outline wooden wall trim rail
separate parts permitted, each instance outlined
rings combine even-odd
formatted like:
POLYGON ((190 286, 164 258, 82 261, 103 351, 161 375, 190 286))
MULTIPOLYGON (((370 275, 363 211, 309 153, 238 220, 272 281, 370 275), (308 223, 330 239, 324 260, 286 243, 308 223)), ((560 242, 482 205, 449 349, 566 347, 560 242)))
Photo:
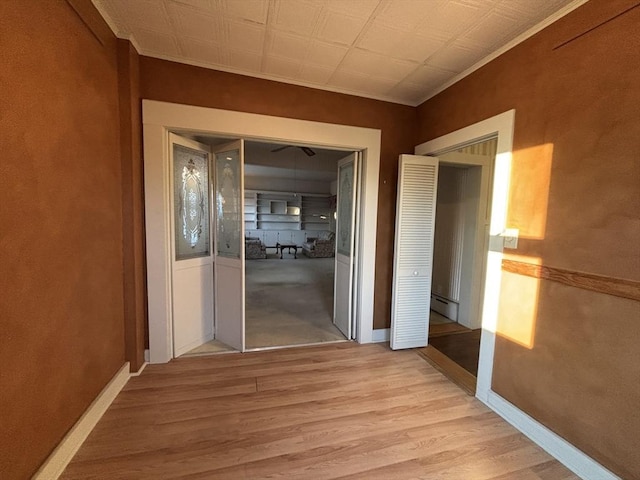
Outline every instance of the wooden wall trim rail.
POLYGON ((552 267, 511 260, 503 259, 502 264, 503 271, 556 282, 574 287, 637 301, 640 301, 640 282, 636 281, 592 274, 552 267))

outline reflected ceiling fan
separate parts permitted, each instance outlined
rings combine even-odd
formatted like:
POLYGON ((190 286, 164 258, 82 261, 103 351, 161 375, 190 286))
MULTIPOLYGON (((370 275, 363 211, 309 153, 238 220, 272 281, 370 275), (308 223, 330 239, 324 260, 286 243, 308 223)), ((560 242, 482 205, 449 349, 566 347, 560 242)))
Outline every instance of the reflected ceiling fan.
POLYGON ((279 147, 272 150, 271 149, 271 153, 276 153, 288 148, 298 148, 302 150, 307 156, 313 156, 317 153, 315 151, 308 147, 303 146, 285 145, 286 146, 279 147))

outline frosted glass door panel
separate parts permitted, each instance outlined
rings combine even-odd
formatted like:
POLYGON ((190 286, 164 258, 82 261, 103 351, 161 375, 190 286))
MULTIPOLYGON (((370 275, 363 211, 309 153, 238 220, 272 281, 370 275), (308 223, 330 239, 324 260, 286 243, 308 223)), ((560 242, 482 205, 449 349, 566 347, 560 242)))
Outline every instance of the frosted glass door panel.
POLYGON ((221 152, 216 155, 216 187, 217 209, 217 255, 232 258, 240 258, 241 252, 240 234, 241 234, 242 207, 241 170, 239 149, 225 152, 221 152))
POLYGON ((241 351, 245 348, 244 333, 245 302, 244 227, 243 154, 244 150, 243 139, 219 146, 213 150, 215 161, 215 210, 216 236, 215 247, 216 339, 241 351))
POLYGON ((338 162, 337 218, 336 252, 335 259, 334 294, 334 324, 348 339, 352 338, 354 320, 353 283, 355 266, 354 245, 355 213, 356 197, 355 199, 358 154, 354 152, 338 162))
POLYGON ((346 256, 351 256, 352 242, 352 220, 354 201, 353 195, 354 187, 354 163, 353 161, 339 167, 338 177, 339 185, 338 207, 337 238, 337 252, 346 256))
POLYGON ((211 226, 210 160, 211 156, 210 147, 174 134, 170 134, 173 190, 172 235, 174 242, 174 257, 171 276, 173 356, 177 357, 213 339, 214 335, 213 255, 211 226))
POLYGON ((208 256, 210 252, 209 229, 209 180, 208 161, 209 155, 205 152, 192 149, 178 144, 173 144, 173 164, 175 240, 175 259, 178 261, 192 258, 208 256))

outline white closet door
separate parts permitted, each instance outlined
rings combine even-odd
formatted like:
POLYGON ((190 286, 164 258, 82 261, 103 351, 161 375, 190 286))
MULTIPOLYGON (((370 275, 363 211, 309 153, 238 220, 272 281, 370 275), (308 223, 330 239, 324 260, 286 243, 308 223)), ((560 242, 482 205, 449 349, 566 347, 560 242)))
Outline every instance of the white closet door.
POLYGON ((210 151, 209 147, 171 133, 170 138, 171 145, 172 189, 173 207, 171 211, 172 221, 172 304, 174 357, 179 356, 213 339, 214 331, 213 261, 210 222, 209 177, 210 151))
POLYGON ((390 343, 392 350, 427 346, 432 272, 438 173, 438 158, 409 155, 401 155, 399 161, 398 195, 397 195, 391 330, 390 343))
POLYGON ((352 338, 352 328, 354 312, 353 283, 354 276, 355 240, 355 217, 358 163, 358 153, 354 152, 338 162, 337 209, 335 266, 334 289, 334 324, 348 339, 352 338))
POLYGON ((214 149, 215 193, 215 265, 216 321, 216 339, 241 351, 245 349, 245 287, 244 196, 244 144, 242 139, 214 149))

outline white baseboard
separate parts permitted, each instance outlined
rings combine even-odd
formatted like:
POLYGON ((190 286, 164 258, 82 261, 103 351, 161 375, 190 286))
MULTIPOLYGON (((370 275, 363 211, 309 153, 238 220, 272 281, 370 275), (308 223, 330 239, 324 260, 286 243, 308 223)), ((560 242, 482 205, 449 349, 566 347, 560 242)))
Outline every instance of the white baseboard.
POLYGON ((144 359, 145 363, 149 363, 150 361, 150 351, 149 349, 145 349, 144 352, 144 359))
POLYGON ((146 360, 141 366, 137 372, 130 372, 130 376, 133 377, 138 376, 141 374, 148 364, 148 363, 146 360))
POLYGON ((390 330, 391 329, 388 328, 384 329, 374 329, 372 335, 372 342, 375 343, 387 342, 390 341, 390 330))
POLYGON ((32 478, 32 480, 55 480, 60 476, 80 447, 131 376, 129 372, 130 366, 127 361, 100 393, 81 417, 66 435, 32 478))
POLYGON ((586 480, 620 480, 620 478, 571 444, 494 392, 489 390, 486 404, 508 422, 577 475, 586 480))

